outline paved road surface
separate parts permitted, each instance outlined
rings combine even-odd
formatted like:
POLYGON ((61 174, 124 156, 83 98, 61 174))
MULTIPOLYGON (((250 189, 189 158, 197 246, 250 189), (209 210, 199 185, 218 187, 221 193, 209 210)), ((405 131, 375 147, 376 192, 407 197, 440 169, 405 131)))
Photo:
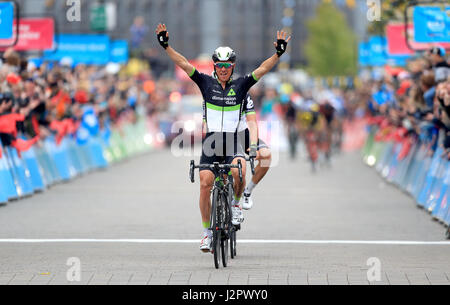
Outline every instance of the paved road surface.
POLYGON ((202 254, 198 249, 202 231, 198 205, 198 182, 193 186, 188 180, 189 158, 176 158, 166 151, 141 156, 112 167, 106 171, 93 173, 69 183, 56 186, 45 193, 0 207, 0 284, 67 284, 68 258, 75 257, 81 261, 81 284, 345 284, 450 284, 450 243, 445 243, 444 228, 435 222, 423 211, 416 208, 412 199, 395 188, 384 183, 375 171, 363 165, 358 154, 342 155, 336 158, 332 169, 323 170, 312 177, 307 162, 290 163, 285 155, 281 155, 279 163, 254 193, 255 208, 245 214, 246 220, 239 235, 238 258, 226 269, 214 270, 211 255, 202 254), (369 282, 367 260, 374 257, 381 263, 381 282, 369 282))

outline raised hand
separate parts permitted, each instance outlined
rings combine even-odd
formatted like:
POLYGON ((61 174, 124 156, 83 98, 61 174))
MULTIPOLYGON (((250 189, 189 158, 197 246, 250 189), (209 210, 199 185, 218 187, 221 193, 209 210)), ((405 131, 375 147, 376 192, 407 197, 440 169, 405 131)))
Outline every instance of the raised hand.
POLYGON ((161 23, 159 24, 158 25, 156 31, 158 41, 161 46, 165 49, 170 45, 168 45, 169 37, 169 33, 168 33, 166 25, 161 23))
POLYGON ((277 51, 278 58, 279 57, 281 57, 285 52, 287 48, 287 45, 291 38, 291 36, 287 37, 288 34, 286 32, 282 31, 277 31, 277 42, 274 42, 274 45, 277 51))

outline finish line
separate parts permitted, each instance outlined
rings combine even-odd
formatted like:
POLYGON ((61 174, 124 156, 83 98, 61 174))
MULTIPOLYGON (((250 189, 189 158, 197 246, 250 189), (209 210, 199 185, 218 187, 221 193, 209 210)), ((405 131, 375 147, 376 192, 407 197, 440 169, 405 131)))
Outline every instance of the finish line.
MULTIPOLYGON (((410 246, 450 246, 450 241, 438 241, 434 242, 426 241, 356 241, 348 240, 237 240, 237 244, 279 244, 318 245, 387 245, 410 246)), ((70 243, 92 243, 133 244, 198 244, 200 240, 188 240, 166 239, 0 239, 0 244, 6 244, 10 243, 14 244, 44 244, 51 243, 55 244, 70 243)))

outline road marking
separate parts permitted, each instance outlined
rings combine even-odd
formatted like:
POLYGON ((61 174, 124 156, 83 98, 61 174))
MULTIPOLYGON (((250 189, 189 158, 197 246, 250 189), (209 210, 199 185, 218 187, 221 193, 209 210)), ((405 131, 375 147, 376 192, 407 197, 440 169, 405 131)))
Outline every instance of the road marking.
MULTIPOLYGON (((316 245, 386 245, 425 246, 450 246, 450 241, 435 241, 437 242, 429 241, 375 241, 329 240, 238 240, 238 244, 293 244, 316 245)), ((199 243, 199 240, 188 240, 166 239, 0 239, 0 243, 21 243, 25 244, 30 243, 104 243, 124 243, 147 244, 195 244, 199 243)))

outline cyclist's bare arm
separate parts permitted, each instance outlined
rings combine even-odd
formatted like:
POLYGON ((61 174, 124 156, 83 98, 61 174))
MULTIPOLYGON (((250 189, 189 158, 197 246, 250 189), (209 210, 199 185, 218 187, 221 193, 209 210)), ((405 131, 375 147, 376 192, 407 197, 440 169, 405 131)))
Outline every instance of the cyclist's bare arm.
POLYGON ((259 68, 256 69, 253 73, 253 74, 258 80, 260 79, 266 74, 272 70, 279 61, 280 56, 284 53, 287 44, 290 40, 291 36, 287 37, 287 33, 286 33, 282 31, 277 31, 277 42, 274 42, 274 47, 279 48, 278 42, 283 40, 286 44, 281 48, 283 48, 282 52, 280 49, 281 54, 279 56, 278 52, 262 63, 259 68))
MULTIPOLYGON (((169 45, 165 49, 168 55, 173 62, 189 75, 193 72, 194 68, 188 61, 185 57, 176 51, 169 45)), ((166 32, 166 37, 168 38, 169 37, 169 33, 167 32, 167 28, 165 24, 158 24, 156 31, 157 35, 161 33, 162 32, 166 32)))

